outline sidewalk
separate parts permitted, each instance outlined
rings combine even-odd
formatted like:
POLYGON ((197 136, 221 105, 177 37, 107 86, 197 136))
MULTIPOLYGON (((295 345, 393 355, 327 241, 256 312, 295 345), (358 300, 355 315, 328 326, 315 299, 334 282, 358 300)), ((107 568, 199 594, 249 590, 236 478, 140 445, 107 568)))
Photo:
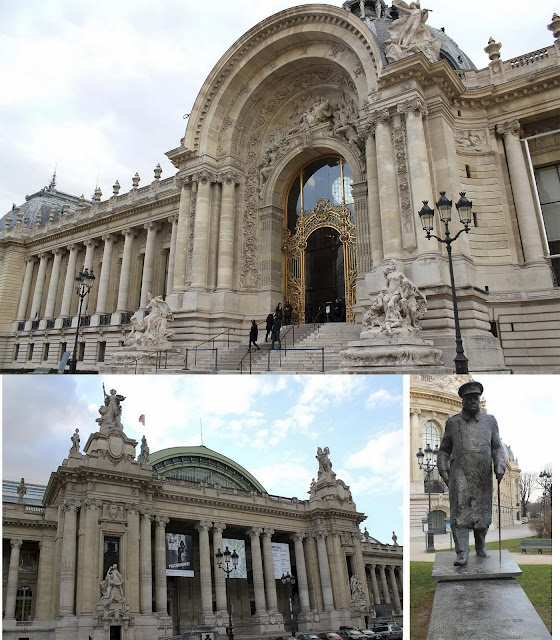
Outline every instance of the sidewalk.
MULTIPOLYGON (((425 550, 425 540, 424 536, 414 536, 410 542, 410 561, 434 562, 435 553, 427 553, 425 550)), ((519 564, 552 564, 552 554, 544 555, 533 551, 526 554, 518 553, 511 553, 514 560, 519 564)), ((528 526, 522 524, 502 528, 502 540, 528 537, 533 535, 528 526)), ((452 542, 450 534, 434 535, 434 544, 435 548, 449 551, 452 550, 452 542)), ((486 539, 488 542, 493 541, 498 541, 499 537, 497 528, 488 531, 486 539)), ((470 543, 474 545, 474 539, 472 531, 470 537, 470 543)))

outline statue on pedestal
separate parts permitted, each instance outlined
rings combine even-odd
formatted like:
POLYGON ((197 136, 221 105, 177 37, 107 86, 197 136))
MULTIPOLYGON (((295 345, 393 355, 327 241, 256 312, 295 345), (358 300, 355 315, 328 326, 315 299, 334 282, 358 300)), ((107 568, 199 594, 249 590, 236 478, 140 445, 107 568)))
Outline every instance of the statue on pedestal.
POLYGON ((123 585, 124 581, 122 576, 118 569, 116 563, 109 568, 107 572, 106 577, 100 584, 101 588, 101 603, 108 603, 112 601, 120 602, 124 600, 123 585))
POLYGON ((148 346, 160 346, 165 344, 173 334, 168 329, 168 322, 174 318, 170 308, 161 295, 157 296, 148 293, 148 302, 145 309, 149 312, 144 318, 142 310, 138 310, 131 318, 131 330, 125 340, 125 346, 133 347, 148 346))
POLYGON ((409 4, 403 0, 394 0, 393 5, 397 7, 401 17, 394 21, 388 29, 390 39, 385 42, 385 53, 389 63, 416 53, 423 53, 430 62, 434 63, 438 61, 441 44, 441 39, 433 37, 431 31, 424 23, 427 21, 429 10, 421 9, 419 2, 413 2, 409 4))
POLYGON ((105 388, 103 383, 103 390, 105 398, 104 403, 99 409, 101 417, 96 419, 96 421, 100 426, 101 431, 107 431, 114 428, 122 430, 123 428, 121 421, 122 408, 120 403, 125 400, 125 397, 117 393, 115 389, 110 389, 110 396, 106 393, 105 388))
POLYGON ((76 428, 75 433, 71 436, 72 446, 69 452, 73 453, 71 452, 79 453, 80 449, 80 442, 79 429, 76 428))
POLYGON ((149 462, 149 458, 150 452, 145 435, 142 436, 141 445, 141 450, 140 454, 138 458, 138 462, 148 463, 149 462))

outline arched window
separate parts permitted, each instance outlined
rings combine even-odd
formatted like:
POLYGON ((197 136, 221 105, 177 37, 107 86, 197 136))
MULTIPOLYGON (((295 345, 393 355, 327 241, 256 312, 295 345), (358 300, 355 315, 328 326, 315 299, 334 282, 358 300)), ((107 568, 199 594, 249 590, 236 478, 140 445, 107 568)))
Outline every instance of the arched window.
MULTIPOLYGON (((423 449, 425 450, 428 445, 433 449, 440 446, 442 436, 441 427, 433 420, 429 420, 425 422, 423 432, 423 449)), ((428 479, 428 474, 425 474, 425 492, 427 493, 429 488, 430 493, 440 493, 445 491, 445 486, 436 467, 431 473, 429 480, 428 479), (430 486, 428 489, 428 480, 430 482, 430 486)))
POLYGON ((23 586, 17 589, 16 600, 15 617, 16 621, 31 621, 32 601, 32 590, 27 586, 23 586))

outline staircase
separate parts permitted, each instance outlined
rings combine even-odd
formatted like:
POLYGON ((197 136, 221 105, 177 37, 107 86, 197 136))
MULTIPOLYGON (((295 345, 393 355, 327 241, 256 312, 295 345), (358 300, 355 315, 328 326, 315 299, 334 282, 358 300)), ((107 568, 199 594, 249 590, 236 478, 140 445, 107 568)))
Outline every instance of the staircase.
MULTIPOLYGON (((324 324, 285 326, 281 331, 282 348, 271 351, 270 342, 258 341, 260 351, 252 347, 250 354, 245 344, 229 348, 218 348, 216 369, 216 352, 204 349, 196 352, 195 364, 195 349, 189 349, 186 372, 183 368, 173 367, 157 370, 160 374, 187 373, 209 374, 214 373, 226 374, 271 373, 310 374, 323 372, 323 362, 325 372, 336 370, 340 367, 340 351, 346 348, 350 341, 359 339, 361 325, 348 323, 328 323, 324 324)), ((259 336, 264 336, 265 332, 261 331, 259 336)))

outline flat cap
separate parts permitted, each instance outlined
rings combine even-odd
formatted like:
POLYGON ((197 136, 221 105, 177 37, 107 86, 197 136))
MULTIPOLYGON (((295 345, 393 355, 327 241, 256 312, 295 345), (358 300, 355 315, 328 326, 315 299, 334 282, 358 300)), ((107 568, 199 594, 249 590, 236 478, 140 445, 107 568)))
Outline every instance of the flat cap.
POLYGON ((458 395, 462 398, 467 394, 476 393, 482 395, 483 391, 483 385, 476 381, 469 381, 460 386, 458 390, 458 395))

